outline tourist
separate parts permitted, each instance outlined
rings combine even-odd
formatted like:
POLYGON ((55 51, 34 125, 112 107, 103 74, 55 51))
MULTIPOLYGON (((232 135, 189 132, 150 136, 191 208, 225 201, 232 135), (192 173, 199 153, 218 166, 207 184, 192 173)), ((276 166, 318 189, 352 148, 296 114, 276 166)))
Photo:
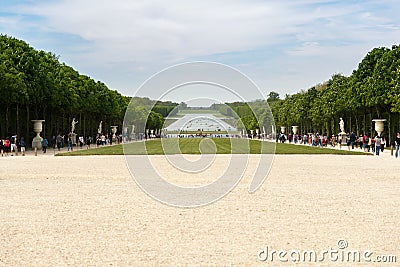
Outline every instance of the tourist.
POLYGON ((11 136, 10 143, 11 149, 11 153, 12 157, 14 152, 15 152, 15 155, 18 156, 18 152, 17 139, 17 135, 12 135, 14 136, 11 136))
POLYGON ((356 136, 354 132, 351 132, 349 138, 350 144, 352 148, 353 150, 354 148, 354 147, 356 140, 356 136))
POLYGON ((42 140, 42 149, 43 153, 46 153, 48 144, 48 141, 46 137, 45 136, 42 140))
POLYGON ((69 150, 73 151, 72 135, 71 133, 70 133, 68 136, 67 143, 68 151, 71 151, 69 150))
POLYGON ((5 141, 4 139, 4 145, 3 143, 4 147, 4 151, 6 156, 8 156, 8 154, 10 151, 10 141, 9 137, 6 137, 5 141))
POLYGON ((397 158, 399 156, 400 142, 400 132, 398 132, 394 142, 395 144, 395 157, 397 158))
POLYGON ((372 152, 375 153, 375 138, 371 138, 371 143, 370 147, 372 148, 372 152))
POLYGON ((1 138, 0 141, 0 151, 2 158, 4 155, 4 147, 3 138, 1 138))
POLYGON ((380 148, 381 152, 383 152, 386 144, 386 140, 382 135, 380 148))
POLYGON ((26 144, 24 138, 25 137, 21 137, 20 143, 19 144, 22 156, 25 156, 26 144))
POLYGON ((308 135, 306 134, 304 134, 303 139, 303 144, 306 145, 308 140, 308 135))
POLYGON ((80 149, 82 149, 84 142, 84 137, 83 136, 79 136, 79 141, 80 149))
POLYGON ((375 138, 375 151, 377 156, 379 156, 379 153, 381 149, 382 139, 378 134, 375 138))
POLYGON ((55 149, 56 143, 56 136, 53 135, 51 143, 52 148, 55 149))
MULTIPOLYGON (((350 136, 346 136, 346 144, 348 148, 348 151, 350 151, 350 147, 352 143, 350 140, 350 136)), ((353 145, 354 147, 354 142, 353 145)))
POLYGON ((334 147, 336 146, 336 139, 335 135, 332 135, 331 140, 331 146, 334 147))
POLYGON ((59 133, 56 138, 56 142, 58 151, 60 151, 60 150, 62 146, 62 138, 60 133, 59 133))
POLYGON ((103 147, 106 143, 106 137, 103 133, 101 136, 101 144, 103 147))
POLYGON ((370 138, 368 137, 369 136, 365 134, 362 139, 363 146, 364 152, 368 152, 367 151, 369 152, 369 146, 370 138))
POLYGON ((92 137, 90 136, 86 138, 86 143, 87 149, 90 149, 90 146, 92 141, 92 137))

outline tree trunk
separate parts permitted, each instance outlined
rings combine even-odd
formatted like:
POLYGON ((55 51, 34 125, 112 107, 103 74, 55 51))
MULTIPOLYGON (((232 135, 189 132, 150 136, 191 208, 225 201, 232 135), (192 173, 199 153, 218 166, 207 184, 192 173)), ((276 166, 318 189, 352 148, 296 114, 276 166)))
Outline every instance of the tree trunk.
POLYGON ((8 104, 6 107, 5 120, 5 135, 8 136, 9 134, 8 130, 9 124, 8 116, 9 110, 8 104))
POLYGON ((369 121, 370 125, 370 132, 371 138, 373 137, 375 133, 373 129, 372 118, 372 109, 370 109, 370 115, 369 113, 370 117, 370 121, 369 119, 370 123, 369 121))
POLYGON ((83 120, 83 136, 86 137, 87 136, 86 129, 86 117, 84 113, 83 120))
POLYGON ((16 133, 19 137, 20 136, 19 121, 19 105, 17 102, 16 107, 16 133))
POLYGON ((29 104, 26 104, 26 138, 25 142, 26 140, 26 145, 29 146, 30 146, 30 123, 31 125, 30 118, 30 109, 29 104))
POLYGON ((392 125, 391 121, 392 117, 391 118, 391 113, 389 110, 388 126, 388 140, 386 142, 386 146, 392 145, 392 137, 391 139, 392 133, 392 125))
POLYGON ((79 125, 78 123, 79 131, 79 135, 82 136, 83 136, 82 129, 83 131, 83 127, 79 126, 82 124, 82 114, 80 111, 79 116, 79 125))
POLYGON ((357 115, 356 117, 355 115, 356 127, 356 132, 358 137, 359 135, 359 126, 358 123, 359 125, 358 119, 357 115))
POLYGON ((349 132, 353 131, 352 130, 352 117, 350 114, 349 121, 349 132))
POLYGON ((366 115, 367 117, 366 113, 366 109, 364 107, 363 122, 363 134, 364 136, 367 132, 366 121, 366 115))

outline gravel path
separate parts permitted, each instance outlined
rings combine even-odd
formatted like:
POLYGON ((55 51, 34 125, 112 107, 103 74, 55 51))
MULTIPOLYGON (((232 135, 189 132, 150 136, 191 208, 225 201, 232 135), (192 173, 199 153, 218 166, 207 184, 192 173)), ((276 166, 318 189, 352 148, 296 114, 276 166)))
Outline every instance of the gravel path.
MULTIPOLYGON (((58 157, 38 155, 0 158, 0 266, 61 266, 65 265, 94 266, 115 265, 119 266, 226 265, 245 266, 294 265, 287 254, 288 262, 280 262, 276 254, 272 261, 270 257, 264 262, 258 259, 259 251, 265 249, 293 251, 338 249, 337 241, 342 239, 347 242, 349 250, 372 251, 371 261, 379 255, 397 255, 397 266, 400 262, 400 211, 400 161, 387 154, 381 157, 366 156, 310 155, 276 155, 269 177, 256 193, 250 195, 247 190, 250 182, 251 170, 255 168, 255 161, 251 160, 244 178, 232 192, 216 203, 201 208, 184 209, 167 206, 153 200, 140 190, 130 175, 123 156, 58 157)), ((315 266, 342 266, 344 262, 329 260, 326 255, 324 261, 311 264, 315 266)), ((299 266, 310 266, 311 262, 300 262, 299 266)), ((379 266, 383 263, 367 263, 368 266, 379 266)), ((177 174, 175 178, 177 182, 184 177, 177 174)), ((154 156, 153 161, 163 161, 154 156)))

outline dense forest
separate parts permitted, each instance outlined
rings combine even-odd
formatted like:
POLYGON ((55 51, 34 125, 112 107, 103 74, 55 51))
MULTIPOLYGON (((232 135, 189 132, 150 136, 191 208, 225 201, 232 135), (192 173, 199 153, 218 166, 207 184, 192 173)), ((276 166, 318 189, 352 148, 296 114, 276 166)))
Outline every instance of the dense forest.
MULTIPOLYGON (((60 62, 57 56, 49 52, 39 51, 33 48, 24 41, 0 34, 0 139, 15 134, 26 139, 28 144, 34 135, 31 120, 36 119, 44 119, 42 136, 49 138, 58 133, 68 134, 71 128, 71 122, 74 117, 79 122, 76 126, 75 133, 86 136, 96 134, 100 122, 102 120, 104 133, 110 132, 110 125, 117 125, 121 127, 126 109, 131 100, 138 102, 139 98, 131 99, 131 97, 123 96, 115 90, 111 90, 103 83, 81 74, 68 65, 60 62)), ((157 102, 148 121, 149 127, 161 127, 163 121, 159 119, 167 115, 177 104, 169 102, 157 102)), ((155 102, 144 97, 141 101, 154 103, 155 102)))

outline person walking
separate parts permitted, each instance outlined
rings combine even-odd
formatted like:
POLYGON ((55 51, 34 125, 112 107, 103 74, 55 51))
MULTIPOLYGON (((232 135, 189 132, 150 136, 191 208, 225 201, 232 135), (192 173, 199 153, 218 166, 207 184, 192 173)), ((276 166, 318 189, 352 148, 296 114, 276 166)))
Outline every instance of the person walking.
POLYGON ((67 142, 68 150, 69 152, 70 150, 73 151, 73 149, 72 136, 71 132, 68 136, 67 142))
POLYGON ((350 144, 352 149, 354 149, 354 146, 357 138, 356 137, 356 136, 354 132, 351 132, 349 138, 350 144))
POLYGON ((42 149, 43 153, 46 153, 47 151, 48 141, 46 137, 45 136, 42 140, 42 149))
POLYGON ((0 140, 0 151, 2 158, 4 155, 4 142, 2 138, 0 140))
POLYGON ((21 152, 21 155, 24 156, 25 156, 26 147, 26 143, 25 142, 24 137, 21 137, 20 143, 19 144, 21 152))
POLYGON ((88 136, 86 139, 86 143, 87 149, 90 149, 90 146, 92 142, 92 140, 91 136, 88 136))
POLYGON ((396 137, 395 140, 395 157, 397 158, 399 156, 400 142, 400 132, 398 132, 396 137))
POLYGON ((56 138, 56 143, 58 151, 60 151, 62 144, 62 138, 60 133, 59 133, 56 138))
POLYGON ((6 137, 6 138, 3 143, 5 155, 8 156, 8 154, 10 150, 10 141, 9 137, 6 137))
POLYGON ((377 156, 379 156, 379 153, 381 149, 382 139, 378 134, 375 138, 375 151, 377 156))
POLYGON ((17 139, 17 135, 12 135, 14 136, 11 136, 10 143, 11 149, 11 153, 12 157, 15 151, 15 155, 18 156, 18 152, 17 139))

